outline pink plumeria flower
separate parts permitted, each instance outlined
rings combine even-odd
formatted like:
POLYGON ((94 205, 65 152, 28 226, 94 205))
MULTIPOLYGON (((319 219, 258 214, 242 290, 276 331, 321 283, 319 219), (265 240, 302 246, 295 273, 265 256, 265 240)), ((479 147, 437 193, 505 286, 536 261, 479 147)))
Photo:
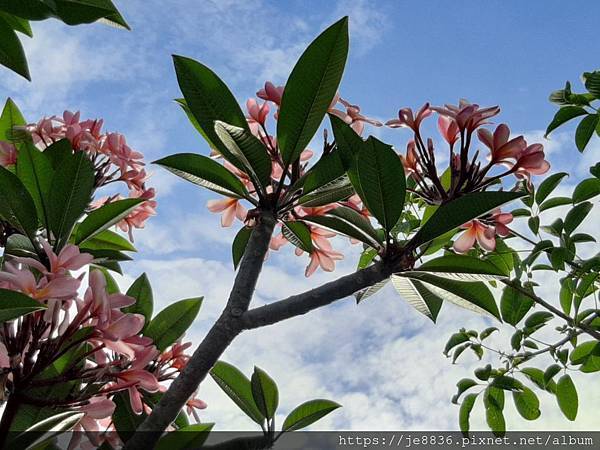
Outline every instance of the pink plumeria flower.
POLYGON ((256 94, 259 98, 272 102, 279 106, 281 104, 281 100, 283 95, 284 87, 282 86, 275 86, 268 80, 265 84, 264 88, 259 90, 256 94))
POLYGON ((40 242, 48 258, 50 265, 50 271, 39 261, 32 258, 21 257, 13 258, 18 262, 34 268, 45 275, 62 275, 70 271, 78 270, 92 262, 93 256, 86 253, 80 253, 79 248, 73 244, 69 244, 62 248, 58 255, 55 254, 49 243, 45 240, 41 238, 40 242))
POLYGON ((171 348, 162 353, 157 360, 161 363, 170 363, 171 367, 179 369, 183 369, 187 364, 190 358, 190 356, 184 353, 187 348, 191 347, 192 343, 190 342, 183 344, 181 342, 177 342, 171 346, 171 348))
POLYGON ((194 397, 197 395, 195 393, 186 403, 186 408, 187 414, 193 416, 197 423, 200 423, 200 418, 197 412, 197 410, 207 409, 207 404, 203 401, 194 397))
POLYGON ((452 147, 458 139, 459 135, 459 130, 458 126, 455 121, 444 115, 439 115, 438 120, 438 129, 440 133, 446 142, 452 147))
POLYGON ((519 178, 523 178, 528 180, 528 184, 531 184, 531 175, 540 175, 544 174, 550 170, 550 163, 545 160, 545 156, 542 144, 532 144, 527 147, 519 156, 515 165, 517 168, 515 175, 519 178))
POLYGON ((7 168, 7 167, 15 165, 17 161, 17 152, 15 146, 11 143, 0 141, 0 166, 7 168))
POLYGON ((493 164, 500 163, 508 164, 512 166, 511 160, 516 160, 525 149, 527 145, 522 135, 509 140, 510 134, 510 130, 506 124, 500 124, 495 130, 493 134, 488 129, 479 129, 477 133, 480 141, 490 149, 490 160, 493 164))
POLYGON ((398 119, 393 119, 386 122, 386 125, 392 128, 407 127, 411 129, 416 133, 419 129, 420 125, 423 120, 428 117, 432 114, 432 110, 430 107, 429 103, 425 103, 417 113, 415 118, 412 109, 408 108, 400 109, 398 115, 398 119))
POLYGON ((102 152, 109 156, 110 160, 124 173, 130 168, 140 170, 143 165, 142 159, 143 155, 139 152, 132 150, 126 143, 125 137, 119 133, 109 133, 106 138, 102 146, 102 152))
POLYGON ((104 438, 101 433, 104 429, 99 422, 99 420, 111 417, 116 407, 115 403, 111 400, 101 396, 90 398, 89 403, 78 408, 84 415, 73 430, 73 434, 67 450, 72 450, 77 449, 85 432, 91 444, 96 448, 102 445, 104 438))
POLYGON ((80 279, 72 278, 68 273, 55 277, 50 281, 44 276, 38 282, 30 270, 22 270, 18 269, 8 261, 5 265, 5 271, 0 272, 0 282, 7 282, 13 289, 40 301, 51 299, 68 299, 76 297, 80 283, 80 279))
POLYGON ((246 218, 247 214, 246 208, 241 204, 239 199, 235 198, 223 198, 225 199, 213 200, 209 200, 207 203, 207 208, 214 213, 222 213, 221 222, 222 227, 228 227, 232 225, 235 218, 243 222, 246 218))
POLYGON ((89 285, 84 295, 83 302, 78 301, 78 311, 83 311, 91 316, 102 327, 108 326, 111 322, 122 316, 120 309, 135 304, 135 299, 119 292, 108 295, 106 279, 103 273, 98 270, 91 270, 89 277, 89 285))
POLYGON ((117 383, 114 389, 125 388, 128 390, 131 407, 135 414, 140 415, 144 410, 144 406, 140 389, 151 393, 160 391, 160 385, 154 375, 144 368, 158 355, 158 351, 154 347, 150 347, 144 353, 137 355, 130 369, 114 374, 117 378, 117 383))
POLYGON ((419 172, 418 165, 419 159, 416 150, 415 142, 412 140, 408 142, 406 156, 400 155, 400 158, 404 168, 408 175, 412 175, 419 172))
POLYGON ((335 115, 351 126, 358 135, 361 135, 364 129, 364 124, 368 123, 374 126, 379 127, 383 125, 380 121, 366 117, 360 113, 360 106, 352 104, 340 97, 337 93, 328 111, 332 114, 335 115), (344 106, 346 110, 345 112, 335 108, 335 105, 339 102, 344 106))
POLYGON ((274 235, 271 239, 270 241, 269 248, 276 251, 289 242, 285 237, 282 232, 278 232, 280 233, 274 235))
POLYGON ((156 209, 157 203, 154 199, 156 194, 154 188, 150 188, 141 191, 135 190, 130 191, 129 198, 141 198, 147 200, 140 204, 125 218, 120 221, 117 225, 121 230, 128 233, 130 241, 134 243, 133 232, 133 228, 141 229, 145 227, 145 223, 148 219, 156 214, 156 209))
POLYGON ((246 105, 248 113, 248 118, 249 122, 254 122, 264 126, 267 117, 269 112, 269 106, 266 100, 261 106, 254 98, 252 98, 247 100, 246 105))
POLYGON ((503 213, 500 209, 496 209, 492 214, 491 218, 494 223, 495 233, 500 236, 505 237, 511 234, 511 231, 506 225, 513 221, 513 215, 507 212, 503 213))
POLYGON ((343 254, 339 252, 332 250, 325 250, 314 247, 313 251, 310 255, 310 261, 305 271, 305 276, 309 277, 315 272, 318 267, 320 267, 327 272, 331 272, 335 270, 335 261, 343 259, 343 254))
POLYGON ((5 345, 1 342, 0 343, 0 368, 9 368, 10 366, 10 358, 8 357, 8 353, 5 345))
POLYGON ((496 246, 494 227, 486 225, 478 220, 473 220, 460 227, 466 229, 466 230, 454 243, 453 247, 456 252, 461 253, 466 253, 473 247, 476 241, 484 250, 493 251, 496 246))
POLYGON ((500 112, 500 108, 496 106, 480 109, 479 110, 479 105, 470 103, 464 99, 461 99, 458 106, 446 104, 445 107, 432 107, 431 109, 442 115, 446 116, 455 121, 460 131, 466 130, 470 132, 483 125, 489 123, 487 120, 500 112))
POLYGON ((54 123, 53 118, 44 117, 35 124, 30 124, 25 126, 24 129, 31 134, 34 144, 40 148, 44 149, 56 141, 64 138, 64 131, 61 126, 55 126, 54 123))

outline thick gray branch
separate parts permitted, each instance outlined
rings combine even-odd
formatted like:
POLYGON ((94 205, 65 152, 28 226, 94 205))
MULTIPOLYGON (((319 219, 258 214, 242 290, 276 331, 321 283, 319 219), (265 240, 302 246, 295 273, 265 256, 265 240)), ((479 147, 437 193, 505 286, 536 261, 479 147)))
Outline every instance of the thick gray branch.
POLYGON ((298 316, 346 297, 360 290, 373 285, 389 277, 393 271, 389 267, 380 262, 367 268, 345 276, 303 293, 263 306, 249 310, 242 317, 242 325, 244 329, 251 329, 273 324, 292 317, 298 316))
POLYGON ((223 312, 196 350, 186 366, 174 381, 150 414, 123 448, 129 450, 143 450, 152 448, 163 432, 175 419, 181 410, 225 350, 233 340, 242 330, 239 318, 247 309, 252 298, 259 275, 262 268, 276 221, 272 214, 264 213, 252 233, 242 260, 227 303, 223 312))

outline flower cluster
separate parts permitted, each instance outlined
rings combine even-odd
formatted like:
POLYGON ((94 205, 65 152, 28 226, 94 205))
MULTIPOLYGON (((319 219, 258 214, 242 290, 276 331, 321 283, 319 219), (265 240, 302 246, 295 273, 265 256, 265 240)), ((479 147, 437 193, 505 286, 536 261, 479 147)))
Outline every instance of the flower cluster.
MULTIPOLYGON (((47 257, 47 264, 30 257, 10 257, 0 274, 0 288, 15 291, 28 296, 47 308, 5 323, 0 330, 0 370, 8 395, 16 391, 21 401, 40 406, 60 406, 65 409, 83 412, 84 416, 77 426, 77 430, 86 432, 94 447, 101 446, 104 439, 117 439, 111 417, 115 409, 114 395, 126 390, 134 414, 148 413, 152 404, 150 394, 166 390, 164 383, 174 379, 190 360, 185 351, 191 344, 177 342, 161 354, 150 338, 141 333, 146 319, 140 314, 125 312, 124 308, 134 304, 136 299, 120 293, 108 293, 105 275, 99 270, 91 270, 87 287, 82 297, 78 293, 84 275, 73 277, 70 271, 79 271, 92 261, 92 255, 81 253, 76 245, 67 245, 57 255, 47 242, 42 240, 41 244, 47 257), (69 362, 62 371, 48 375, 48 371, 62 360, 69 362), (49 387, 59 396, 46 398, 40 389, 49 387), (67 394, 59 395, 61 386, 71 386, 67 394)), ((195 409, 203 409, 207 404, 192 397, 188 403, 188 409, 196 418, 195 409)), ((75 448, 83 433, 75 433, 70 448, 75 448)), ((110 442, 116 448, 120 443, 110 442)))
POLYGON ((501 111, 498 107, 481 108, 462 99, 458 106, 431 107, 427 102, 415 115, 410 108, 400 109, 397 119, 390 120, 385 124, 391 128, 406 127, 413 131, 414 138, 408 142, 406 155, 401 157, 406 171, 414 181, 417 187, 413 192, 429 203, 436 204, 444 203, 465 193, 483 190, 511 174, 527 181, 526 186, 531 186, 531 176, 545 174, 551 166, 545 159, 543 146, 537 143, 528 145, 523 136, 511 137, 509 127, 504 124, 499 124, 493 132, 481 127, 490 124, 489 120, 501 111), (420 128, 423 121, 434 113, 438 113, 438 130, 444 141, 448 144, 449 186, 443 184, 436 162, 436 154, 432 138, 424 140, 420 128), (489 151, 487 161, 480 160, 480 150, 471 153, 474 135, 489 151), (495 174, 494 170, 501 167, 505 168, 500 172, 495 174))
MULTIPOLYGON (((264 88, 255 93, 259 99, 253 98, 246 101, 248 126, 251 131, 264 145, 271 159, 272 164, 270 193, 276 192, 284 177, 285 166, 279 150, 276 137, 268 132, 268 121, 271 111, 273 120, 277 120, 283 94, 283 86, 276 86, 266 81, 264 88)), ((342 259, 344 255, 333 249, 330 241, 336 234, 311 224, 310 231, 313 247, 305 274, 310 277, 319 266, 326 271, 334 271, 336 261, 342 259)), ((380 122, 362 115, 360 107, 336 95, 330 104, 328 112, 340 118, 360 136, 363 132, 366 124, 378 127, 384 125, 380 122)), ((222 226, 227 227, 232 225, 235 219, 247 223, 253 219, 240 200, 234 197, 208 201, 207 207, 212 212, 222 214, 221 221, 222 226)), ((340 205, 351 207, 363 214, 368 214, 357 195, 344 202, 338 202, 323 206, 315 207, 297 206, 285 214, 284 220, 296 220, 308 215, 320 215, 340 205)), ((296 176, 301 177, 307 170, 315 153, 310 149, 305 149, 301 154, 296 171, 296 176)), ((224 162, 224 166, 241 180, 252 194, 254 189, 250 177, 228 162, 224 162)), ((272 239, 270 246, 271 250, 277 250, 289 241, 280 230, 272 239)), ((281 186, 279 193, 282 198, 286 196, 286 186, 281 186)), ((211 156, 220 158, 218 151, 213 149, 211 156)), ((305 252, 298 247, 295 253, 300 256, 305 252)))
POLYGON ((454 243, 453 247, 456 252, 461 253, 467 253, 477 242, 482 249, 489 251, 493 251, 496 247, 496 235, 503 237, 508 236, 512 231, 506 226, 513 221, 513 217, 512 213, 502 212, 498 209, 486 218, 472 220, 461 227, 466 230, 454 243))
MULTIPOLYGON (((99 188, 117 182, 125 183, 130 198, 142 198, 146 200, 142 203, 118 224, 119 228, 128 233, 131 240, 133 240, 132 232, 133 228, 143 228, 145 222, 150 216, 155 215, 156 202, 154 189, 146 186, 148 175, 144 169, 143 154, 130 148, 122 134, 114 132, 102 132, 103 120, 80 120, 80 112, 65 111, 61 117, 55 116, 43 118, 36 123, 21 127, 31 135, 34 144, 43 151, 56 142, 65 139, 69 140, 74 151, 84 151, 90 158, 95 168, 95 187, 99 188)), ((17 151, 13 144, 5 142, 0 142, 0 165, 7 167, 16 163, 17 151)), ((96 207, 123 198, 120 194, 116 194, 96 201, 91 206, 96 207)))

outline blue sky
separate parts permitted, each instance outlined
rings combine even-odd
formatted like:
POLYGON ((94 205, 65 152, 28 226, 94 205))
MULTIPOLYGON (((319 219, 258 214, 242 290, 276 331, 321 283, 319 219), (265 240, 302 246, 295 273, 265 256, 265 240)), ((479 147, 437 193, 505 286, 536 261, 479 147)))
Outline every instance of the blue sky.
MULTIPOLYGON (((484 105, 500 104, 503 111, 499 119, 532 139, 542 140, 543 130, 556 110, 546 98, 569 78, 578 89, 580 73, 598 68, 600 3, 551 1, 425 1, 296 1, 238 0, 177 2, 122 0, 116 2, 134 30, 126 32, 99 25, 68 28, 56 22, 34 24, 35 40, 25 40, 34 82, 28 83, 5 70, 0 71, 0 94, 14 98, 30 121, 67 110, 81 110, 83 117, 104 117, 107 130, 124 132, 130 144, 152 160, 175 152, 209 151, 172 99, 180 96, 170 58, 172 53, 193 57, 212 67, 227 82, 240 102, 253 95, 267 79, 282 85, 298 55, 319 31, 343 15, 350 15, 351 53, 340 91, 344 97, 361 106, 365 114, 384 120, 395 117, 400 107, 455 102, 462 97, 484 105)), ((224 356, 249 373, 255 363, 274 375, 281 385, 282 413, 310 397, 331 397, 345 407, 322 422, 323 428, 372 429, 456 429, 457 408, 449 403, 456 382, 478 363, 470 359, 462 366, 453 366, 440 354, 446 337, 462 325, 483 328, 489 321, 452 307, 444 308, 438 325, 432 325, 387 289, 358 308, 351 300, 277 326, 243 335, 224 356)), ((138 261, 127 265, 124 286, 144 270, 151 276, 158 305, 196 295, 206 295, 204 308, 189 336, 197 343, 224 303, 232 277, 229 244, 236 230, 220 230, 218 217, 206 212, 205 202, 213 196, 154 168, 153 183, 158 189, 159 213, 144 231, 137 231, 138 261)), ((332 277, 321 273, 306 281, 302 272, 307 260, 295 257, 288 248, 270 257, 258 288, 257 304, 302 291, 332 277)), ((590 428, 595 424, 591 406, 600 399, 598 382, 587 379, 580 420, 573 425, 563 420, 550 399, 545 399, 542 420, 526 425, 510 412, 509 423, 514 429, 534 426, 544 428, 590 428)), ((544 143, 555 170, 572 169, 581 178, 600 150, 597 140, 581 158, 572 144, 572 127, 544 143)), ((199 394, 210 403, 204 420, 217 422, 218 429, 253 427, 209 380, 199 394)), ((378 134, 401 149, 409 136, 399 130, 377 130, 378 134)), ((354 270, 357 250, 345 249, 348 253, 336 275, 354 270)))

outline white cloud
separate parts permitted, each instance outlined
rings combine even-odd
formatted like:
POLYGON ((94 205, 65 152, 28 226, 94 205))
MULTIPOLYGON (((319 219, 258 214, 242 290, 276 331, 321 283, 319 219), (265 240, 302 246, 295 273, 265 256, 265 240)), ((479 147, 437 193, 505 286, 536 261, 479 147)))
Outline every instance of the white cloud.
POLYGON ((372 2, 365 0, 359 0, 350 2, 339 0, 336 7, 331 20, 336 20, 345 15, 349 16, 349 30, 351 42, 351 53, 360 56, 364 55, 379 43, 389 26, 389 21, 385 9, 385 5, 379 4, 375 7, 372 2))

